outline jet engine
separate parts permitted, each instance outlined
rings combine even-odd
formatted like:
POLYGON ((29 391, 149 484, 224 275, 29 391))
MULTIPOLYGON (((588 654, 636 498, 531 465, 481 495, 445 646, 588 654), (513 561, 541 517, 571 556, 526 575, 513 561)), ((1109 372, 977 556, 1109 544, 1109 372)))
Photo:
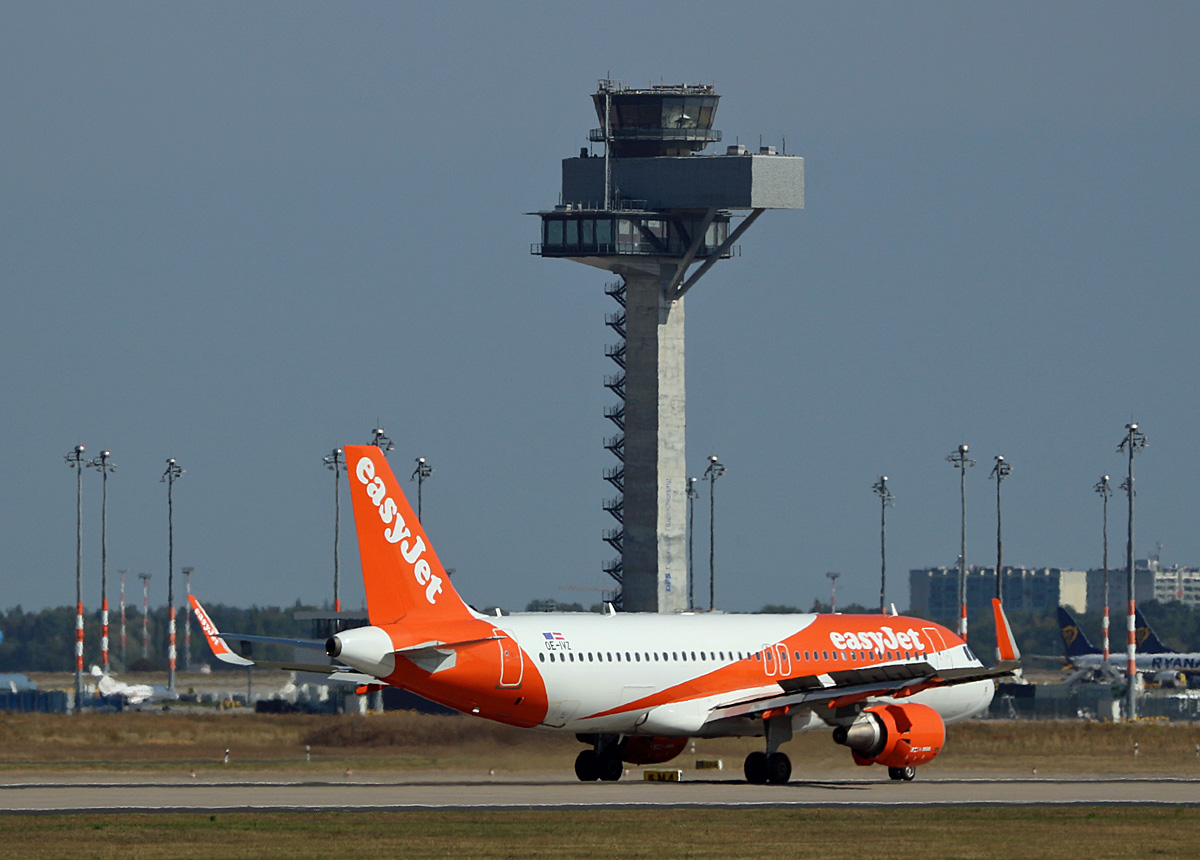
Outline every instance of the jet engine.
POLYGON ((625 762, 633 764, 658 764, 666 762, 676 757, 684 749, 689 739, 685 737, 668 737, 630 736, 625 742, 621 751, 621 759, 625 762))
POLYGON ((911 703, 903 705, 889 704, 867 708, 852 724, 835 728, 833 734, 834 741, 850 748, 856 765, 880 764, 893 768, 903 768, 923 764, 933 759, 941 751, 945 736, 945 725, 937 711, 925 705, 911 703))

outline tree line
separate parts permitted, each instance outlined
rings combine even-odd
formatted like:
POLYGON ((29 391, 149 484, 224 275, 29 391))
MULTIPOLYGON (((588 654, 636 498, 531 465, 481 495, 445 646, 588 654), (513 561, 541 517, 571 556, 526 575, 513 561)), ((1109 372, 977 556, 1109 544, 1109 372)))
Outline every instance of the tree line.
MULTIPOLYGON (((0 672, 74 672, 76 609, 66 606, 27 611, 19 605, 0 613, 0 672)), ((119 610, 109 612, 109 660, 114 670, 136 672, 167 671, 168 610, 164 606, 149 613, 145 654, 143 658, 142 612, 127 610, 125 655, 121 653, 121 630, 119 610)), ((313 608, 297 603, 290 607, 259 607, 241 608, 219 604, 204 607, 220 630, 259 636, 308 638, 312 635, 307 622, 295 622, 293 612, 313 608)), ((84 663, 86 671, 101 662, 101 622, 99 610, 85 615, 84 663)), ((192 668, 208 663, 215 669, 227 667, 213 657, 197 621, 193 617, 191 640, 192 668)), ((292 658, 291 649, 255 643, 254 656, 261 659, 284 660, 292 658)), ((185 615, 181 610, 176 618, 177 669, 184 668, 185 615)))

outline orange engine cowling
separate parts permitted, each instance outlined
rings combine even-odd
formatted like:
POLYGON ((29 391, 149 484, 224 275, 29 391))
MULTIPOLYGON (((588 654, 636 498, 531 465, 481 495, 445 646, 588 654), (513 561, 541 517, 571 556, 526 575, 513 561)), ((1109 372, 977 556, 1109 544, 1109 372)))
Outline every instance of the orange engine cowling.
POLYGON ((622 748, 621 759, 625 762, 633 764, 657 764, 666 762, 674 758, 681 752, 688 742, 688 738, 633 736, 627 739, 622 748))
POLYGON ((890 704, 868 708, 849 726, 840 726, 834 730, 834 741, 850 748, 856 765, 880 764, 890 767, 902 767, 920 765, 932 760, 941 751, 945 737, 945 725, 937 711, 925 705, 911 703, 902 705, 890 704))

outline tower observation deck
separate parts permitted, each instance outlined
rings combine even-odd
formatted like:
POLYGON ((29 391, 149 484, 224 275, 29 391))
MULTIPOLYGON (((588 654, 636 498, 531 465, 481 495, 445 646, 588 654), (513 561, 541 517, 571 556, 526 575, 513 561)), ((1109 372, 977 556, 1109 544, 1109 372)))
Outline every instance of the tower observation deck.
POLYGON ((603 144, 603 156, 591 156, 585 146, 578 157, 563 159, 561 201, 554 209, 537 212, 543 233, 531 252, 544 257, 565 258, 612 272, 621 278, 605 288, 621 307, 605 319, 621 339, 605 349, 617 368, 604 382, 619 400, 604 412, 619 432, 603 442, 618 462, 603 475, 619 494, 602 504, 618 523, 603 536, 618 554, 603 569, 619 583, 621 607, 627 611, 674 612, 688 609, 685 433, 684 296, 717 261, 740 255, 736 242, 765 209, 803 209, 804 187, 803 158, 780 154, 766 145, 753 154, 744 146, 728 146, 722 156, 702 153, 723 136, 712 127, 719 98, 711 85, 688 85, 630 88, 602 79, 593 100, 601 126, 590 131, 589 140, 603 144), (736 226, 734 211, 748 210, 736 226))

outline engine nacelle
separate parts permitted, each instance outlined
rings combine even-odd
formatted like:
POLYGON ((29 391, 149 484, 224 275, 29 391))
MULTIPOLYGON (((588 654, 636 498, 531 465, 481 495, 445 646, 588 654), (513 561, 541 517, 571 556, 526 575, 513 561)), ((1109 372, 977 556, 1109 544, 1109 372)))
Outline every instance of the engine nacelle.
POLYGON ((624 743, 621 754, 621 759, 625 762, 633 764, 660 764, 668 761, 680 754, 689 741, 687 737, 667 737, 631 736, 624 743))
POLYGON ((849 726, 838 726, 833 735, 835 742, 850 747, 856 765, 880 764, 890 767, 903 767, 920 765, 932 760, 941 750, 945 737, 945 725, 937 711, 925 705, 911 703, 903 705, 889 704, 868 708, 849 726))

